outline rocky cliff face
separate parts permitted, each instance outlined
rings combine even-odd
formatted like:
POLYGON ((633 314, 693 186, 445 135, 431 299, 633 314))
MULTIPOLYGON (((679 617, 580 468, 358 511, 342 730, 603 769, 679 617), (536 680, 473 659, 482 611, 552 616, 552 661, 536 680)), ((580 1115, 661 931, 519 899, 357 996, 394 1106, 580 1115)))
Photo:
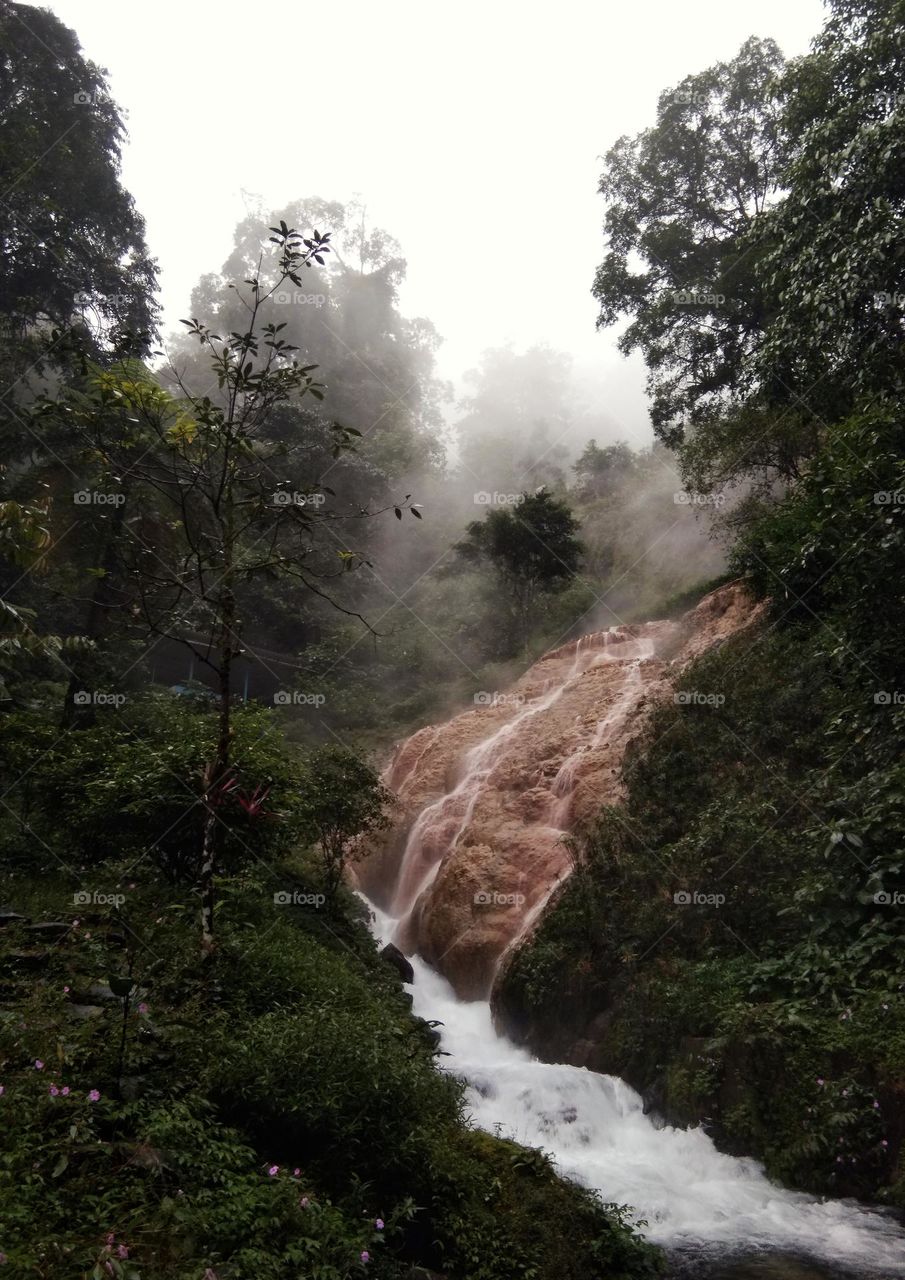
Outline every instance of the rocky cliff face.
POLYGON ((572 868, 567 837, 620 795, 620 765, 627 743, 638 731, 650 706, 672 694, 672 678, 692 659, 752 622, 760 613, 739 583, 731 583, 713 592, 680 619, 622 626, 590 634, 545 654, 515 685, 441 725, 423 728, 397 747, 383 779, 399 800, 392 826, 355 866, 354 875, 370 898, 399 921, 395 941, 406 953, 417 953, 448 978, 462 999, 487 998, 504 953, 531 930, 550 897, 572 868))

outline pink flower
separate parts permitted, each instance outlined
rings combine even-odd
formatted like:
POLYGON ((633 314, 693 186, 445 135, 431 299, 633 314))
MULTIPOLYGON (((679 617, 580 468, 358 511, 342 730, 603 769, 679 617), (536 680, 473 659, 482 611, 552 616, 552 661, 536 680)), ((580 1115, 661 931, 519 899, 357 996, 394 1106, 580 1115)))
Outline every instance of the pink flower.
POLYGON ((0 1086, 0 1096, 4 1095, 5 1090, 5 1086, 1 1085, 0 1086))
POLYGON ((36 1070, 40 1071, 44 1069, 44 1062, 38 1059, 35 1059, 34 1066, 36 1070))
POLYGON ((369 1260, 370 1256, 367 1250, 361 1252, 360 1257, 361 1262, 366 1264, 369 1260))
POLYGON ((49 1089, 50 1096, 55 1097, 59 1095, 59 1090, 57 1086, 52 1084, 49 1089))
POLYGON ((0 1265, 4 1265, 8 1262, 7 1254, 0 1252, 0 1265))
POLYGON ((70 991, 70 987, 68 985, 64 985, 63 989, 63 993, 67 995, 70 991))
POLYGON ((271 1178, 279 1174, 279 1165, 271 1165, 268 1170, 268 1174, 271 1178))
POLYGON ((148 1013, 149 1009, 148 1003, 142 1002, 138 1005, 138 1013, 143 1015, 148 1013))
POLYGON ((300 1176, 300 1169, 296 1167, 293 1171, 293 1176, 297 1178, 298 1177, 300 1176))
POLYGON ((117 1256, 121 1259, 127 1259, 129 1256, 129 1252, 127 1246, 124 1244, 120 1244, 117 1249, 117 1256))
POLYGON ((64 1086, 61 1090, 61 1095, 65 1097, 70 1094, 70 1087, 64 1086))
POLYGON ((96 1102, 100 1100, 100 1092, 96 1089, 92 1089, 88 1095, 88 1100, 91 1102, 96 1102))
POLYGON ((304 1196, 300 1199, 299 1204, 302 1209, 307 1209, 310 1202, 308 1196, 304 1196))
POLYGON ((823 1087, 825 1083, 824 1079, 822 1078, 817 1078, 816 1082, 819 1087, 823 1087))
POLYGON ((882 1139, 880 1145, 885 1148, 888 1146, 888 1142, 886 1139, 882 1139))
POLYGON ((384 1229, 384 1221, 380 1218, 375 1219, 375 1226, 376 1230, 380 1231, 384 1229))

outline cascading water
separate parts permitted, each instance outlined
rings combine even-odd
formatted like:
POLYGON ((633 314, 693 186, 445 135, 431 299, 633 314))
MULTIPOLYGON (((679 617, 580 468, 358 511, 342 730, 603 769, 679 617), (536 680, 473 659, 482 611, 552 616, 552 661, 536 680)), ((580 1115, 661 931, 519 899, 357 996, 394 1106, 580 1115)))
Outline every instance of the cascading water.
MULTIPOLYGON (((641 1097, 621 1080, 576 1067, 542 1063, 495 1032, 488 1001, 460 1002, 448 982, 417 956, 410 957, 416 977, 411 987, 414 1012, 422 1018, 440 1021, 444 1068, 467 1081, 467 1108, 476 1126, 548 1152, 562 1174, 599 1191, 606 1201, 630 1206, 648 1238, 676 1253, 701 1258, 780 1254, 824 1260, 835 1269, 820 1274, 869 1276, 881 1280, 905 1275, 905 1234, 890 1217, 848 1201, 826 1201, 782 1189, 769 1181, 755 1161, 721 1154, 702 1129, 659 1128, 644 1111, 641 1097)), ((382 941, 392 940, 398 921, 373 908, 375 935, 382 941)))
POLYGON ((644 1111, 640 1096, 621 1080, 572 1066, 542 1063, 495 1032, 486 996, 503 957, 531 928, 570 866, 562 836, 601 804, 618 798, 618 763, 647 702, 669 693, 675 668, 750 621, 754 613, 743 593, 731 584, 703 600, 681 623, 651 623, 588 636, 545 655, 504 698, 414 735, 401 745, 384 779, 405 808, 398 832, 357 866, 357 879, 373 909, 375 934, 409 952, 416 976, 412 991, 416 1014, 442 1023, 443 1066, 466 1080, 468 1107, 476 1125, 548 1151, 563 1174, 599 1190, 604 1199, 630 1206, 651 1239, 694 1260, 692 1274, 713 1274, 706 1259, 754 1253, 769 1260, 788 1255, 822 1260, 820 1271, 794 1272, 812 1278, 861 1274, 884 1280, 905 1275, 905 1235, 891 1216, 844 1201, 826 1201, 782 1189, 769 1181, 755 1161, 720 1154, 703 1130, 659 1126, 644 1111))

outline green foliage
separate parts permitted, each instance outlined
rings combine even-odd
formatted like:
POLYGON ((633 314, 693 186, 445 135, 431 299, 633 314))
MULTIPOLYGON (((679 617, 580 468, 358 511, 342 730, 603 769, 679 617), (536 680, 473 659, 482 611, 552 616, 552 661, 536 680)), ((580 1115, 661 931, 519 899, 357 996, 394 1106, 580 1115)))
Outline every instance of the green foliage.
POLYGON ((781 129, 789 147, 782 175, 784 198, 751 227, 748 243, 758 264, 758 278, 773 304, 751 370, 773 404, 794 405, 798 396, 819 422, 838 422, 860 403, 902 395, 901 347, 905 268, 900 248, 905 218, 901 173, 905 157, 905 120, 901 92, 905 68, 905 51, 901 38, 905 7, 899 0, 832 0, 828 19, 809 56, 792 63, 783 81, 784 116, 781 129))
MULTIPOLYGON (((9 781, 4 816, 6 854, 25 866, 50 867, 61 857, 66 865, 96 866, 123 856, 150 857, 170 876, 193 881, 197 873, 203 813, 203 771, 216 735, 216 715, 206 701, 176 698, 168 692, 125 696, 121 706, 101 706, 95 724, 63 735, 51 715, 21 712, 6 716, 0 752, 0 772, 9 781)), ((301 829, 300 796, 301 772, 286 752, 271 713, 257 706, 236 707, 233 719, 233 786, 217 810, 225 834, 224 867, 231 870, 251 860, 272 860, 297 843, 301 829), (259 788, 267 789, 266 812, 256 812, 248 802, 259 788)))
POLYGON ((567 503, 542 488, 532 494, 524 493, 513 507, 490 510, 484 520, 472 522, 467 528, 467 537, 455 548, 465 562, 473 563, 485 560, 492 566, 509 602, 510 624, 514 638, 524 641, 542 593, 554 593, 562 589, 575 576, 581 555, 581 545, 575 536, 579 527, 567 503))
MULTIPOLYGON (((708 1117, 731 1150, 758 1154, 777 1177, 820 1191, 876 1195, 895 1181, 901 1139, 895 1124, 896 1100, 905 1078, 902 973, 905 955, 904 895, 905 783, 901 764, 905 734, 901 708, 874 702, 869 672, 827 650, 827 637, 866 625, 871 597, 842 616, 772 628, 735 640, 692 665, 679 680, 675 703, 659 708, 625 764, 625 803, 602 811, 596 829, 581 847, 579 867, 532 941, 517 954, 508 972, 502 1003, 511 1024, 538 1039, 567 1044, 605 1010, 607 1027, 594 1065, 622 1075, 654 1095, 673 1118, 689 1123, 708 1117)), ((891 638, 874 616, 873 633, 882 654, 891 638)), ((886 593, 896 593, 888 562, 886 593)))
MULTIPOLYGON (((656 1274, 659 1253, 640 1243, 619 1212, 556 1177, 542 1158, 464 1127, 460 1120, 461 1086, 434 1066, 433 1050, 362 925, 341 913, 326 924, 312 906, 286 907, 249 875, 223 898, 215 970, 199 968, 194 936, 179 895, 145 864, 136 870, 125 910, 90 904, 35 969, 21 971, 28 927, 13 920, 0 933, 0 981, 4 982, 5 1011, 0 1018, 0 1105, 5 1133, 0 1162, 0 1243, 14 1275, 88 1274, 108 1261, 141 1280, 197 1280, 208 1266, 220 1280, 242 1280, 251 1273, 272 1280, 352 1280, 366 1272, 384 1280, 403 1280, 414 1263, 442 1270, 453 1280, 508 1280, 513 1274, 545 1280, 582 1280, 588 1273, 624 1280, 656 1274), (89 985, 122 968, 123 937, 142 922, 136 977, 140 999, 130 1003, 122 1087, 117 1086, 120 1002, 90 996, 89 985), (84 1000, 98 1001, 86 1017, 84 1000)), ((2 893, 26 910, 66 918, 66 891, 59 877, 5 877, 2 893)))
POLYGON ((5 121, 0 151, 0 166, 8 193, 0 213, 0 237, 4 245, 0 290, 5 336, 17 340, 3 349, 9 385, 36 356, 26 340, 30 326, 62 326, 79 319, 98 344, 129 329, 140 347, 147 348, 156 324, 156 270, 144 243, 144 224, 120 181, 120 153, 125 132, 120 111, 112 99, 102 70, 83 56, 76 35, 48 11, 5 0, 0 8, 0 113, 5 121))
POLYGON ((329 903, 333 903, 343 878, 349 841, 355 836, 364 837, 388 824, 386 809, 392 798, 373 769, 347 748, 333 745, 321 748, 308 758, 303 776, 301 813, 303 823, 320 848, 324 883, 329 903))
POLYGON ((660 95, 656 125, 632 139, 623 136, 608 153, 599 189, 608 202, 606 217, 607 253, 595 277, 593 291, 600 304, 599 326, 610 325, 626 314, 632 319, 618 343, 622 351, 642 350, 647 366, 652 420, 658 436, 672 446, 682 441, 686 422, 700 422, 736 396, 747 380, 747 363, 764 319, 764 296, 754 277, 755 262, 743 242, 746 231, 778 190, 785 144, 780 127, 776 82, 784 62, 775 41, 750 38, 731 62, 717 64, 660 95))

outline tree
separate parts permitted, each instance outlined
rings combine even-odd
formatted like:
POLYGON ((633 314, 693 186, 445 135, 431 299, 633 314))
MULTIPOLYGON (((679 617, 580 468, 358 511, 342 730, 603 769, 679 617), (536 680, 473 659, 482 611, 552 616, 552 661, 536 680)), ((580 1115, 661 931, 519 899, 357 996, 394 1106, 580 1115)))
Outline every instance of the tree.
POLYGON ((460 439, 461 470, 478 491, 500 490, 516 494, 527 486, 563 484, 562 464, 568 453, 561 442, 571 422, 570 388, 571 358, 546 346, 535 346, 520 354, 509 347, 489 349, 483 353, 479 367, 467 372, 464 379, 472 386, 472 394, 459 401, 463 412, 456 426, 460 439))
POLYGON ((347 748, 327 745, 313 753, 307 761, 301 792, 301 816, 310 836, 319 844, 322 863, 323 881, 328 902, 332 906, 343 878, 350 841, 356 836, 365 836, 388 825, 386 810, 393 796, 382 784, 373 769, 347 748))
POLYGON ((598 327, 608 326, 627 315, 631 321, 617 344, 624 353, 641 350, 647 365, 652 420, 658 437, 672 446, 682 444, 688 426, 705 420, 737 399, 749 385, 749 360, 763 332, 770 302, 755 271, 756 259, 744 237, 754 222, 779 195, 786 142, 781 128, 778 77, 785 63, 775 42, 750 38, 734 59, 687 78, 659 98, 656 125, 634 138, 622 137, 607 154, 599 189, 608 202, 605 223, 608 251, 596 274, 592 291, 600 305, 598 327))
POLYGON ((905 10, 902 0, 831 0, 831 14, 810 55, 791 66, 782 83, 785 106, 782 124, 789 154, 782 177, 786 197, 750 228, 747 238, 762 290, 773 300, 765 335, 755 355, 754 376, 773 406, 801 403, 820 424, 843 420, 860 402, 901 396, 905 386, 903 343, 905 336, 905 138, 905 43, 902 38, 905 10))
POLYGON ((601 449, 592 438, 572 468, 576 476, 576 486, 580 497, 586 500, 612 496, 631 477, 638 473, 637 457, 625 442, 619 442, 601 449))
MULTIPOLYGON (((447 391, 434 375, 434 356, 440 340, 429 319, 408 319, 399 311, 398 292, 407 268, 398 243, 384 231, 369 226, 363 206, 307 197, 271 214, 269 222, 299 226, 331 226, 331 254, 313 285, 275 289, 261 304, 261 321, 284 324, 283 337, 298 348, 300 361, 318 364, 318 377, 326 389, 331 418, 360 432, 358 459, 359 482, 374 496, 380 484, 391 486, 414 474, 437 468, 442 457, 440 404, 447 391)), ((221 271, 202 278, 192 295, 192 313, 220 333, 241 327, 244 310, 232 284, 255 271, 260 253, 260 218, 251 215, 236 226, 234 247, 221 271)), ((209 383, 209 371, 198 347, 193 347, 186 336, 173 342, 170 355, 183 385, 198 393, 209 383)), ((269 287, 274 281, 272 264, 262 264, 262 279, 269 287)))
POLYGON ((143 222, 120 181, 120 152, 125 130, 119 110, 111 98, 102 70, 83 57, 76 35, 47 10, 0 0, 0 116, 3 120, 0 156, 4 195, 0 208, 0 324, 4 330, 7 384, 34 361, 37 338, 79 322, 100 351, 107 343, 128 340, 132 351, 147 351, 156 328, 156 269, 146 250, 143 222))
POLYGON ((581 545, 575 536, 580 526, 565 503, 542 488, 533 494, 524 493, 516 507, 492 509, 483 521, 472 522, 467 527, 467 537, 454 548, 465 563, 488 562, 496 574, 508 604, 511 630, 519 641, 526 643, 541 592, 559 592, 575 577, 581 554, 581 545))
MULTIPOLYGON (((245 647, 246 623, 241 607, 241 587, 268 579, 291 579, 325 600, 331 598, 325 583, 339 578, 357 563, 355 555, 334 543, 318 546, 317 530, 339 521, 379 514, 371 509, 339 510, 326 504, 333 495, 312 476, 301 491, 285 487, 282 469, 292 445, 270 434, 279 410, 304 394, 320 399, 324 391, 313 379, 314 365, 299 363, 294 345, 281 336, 282 324, 265 323, 260 314, 274 292, 287 284, 302 288, 302 269, 323 261, 330 249, 328 233, 303 237, 281 220, 271 236, 277 262, 266 282, 259 264, 236 291, 244 310, 244 326, 222 337, 197 319, 182 322, 206 353, 220 393, 216 402, 207 395, 186 394, 177 401, 135 363, 95 372, 86 391, 73 391, 39 405, 34 417, 64 421, 93 447, 92 453, 106 473, 116 477, 128 516, 122 523, 115 548, 130 595, 125 608, 152 635, 178 640, 212 671, 218 691, 218 737, 203 780, 205 817, 199 882, 203 954, 213 949, 215 885, 223 828, 217 813, 232 789, 231 756, 234 663, 245 647)), ((352 447, 355 430, 332 424, 334 455, 352 447)), ((414 511, 408 498, 390 506, 401 520, 404 508, 414 511)))

